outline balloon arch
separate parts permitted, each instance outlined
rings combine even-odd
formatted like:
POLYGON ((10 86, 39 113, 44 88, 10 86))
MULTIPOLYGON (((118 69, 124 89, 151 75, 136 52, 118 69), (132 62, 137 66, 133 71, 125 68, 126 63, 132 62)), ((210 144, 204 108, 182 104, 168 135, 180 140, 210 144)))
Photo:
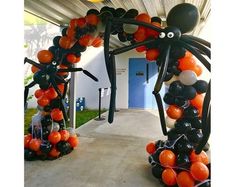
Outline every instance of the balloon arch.
POLYGON ((145 53, 147 60, 157 63, 160 72, 153 91, 158 107, 162 131, 168 140, 159 140, 148 143, 146 149, 149 154, 149 162, 151 166, 153 176, 159 179, 167 186, 184 186, 186 182, 188 186, 210 186, 210 165, 206 150, 206 146, 210 133, 210 84, 203 80, 197 80, 202 73, 202 66, 196 63, 195 56, 210 72, 210 64, 205 56, 210 57, 210 43, 197 37, 184 34, 193 30, 197 25, 200 16, 196 7, 187 3, 183 3, 176 6, 171 9, 166 19, 167 27, 162 27, 162 20, 158 17, 151 17, 145 13, 139 14, 136 9, 125 10, 121 8, 104 7, 99 11, 91 8, 84 17, 72 19, 67 27, 62 30, 62 36, 56 36, 53 40, 53 45, 46 50, 39 51, 37 55, 39 64, 25 57, 25 62, 32 64, 33 81, 25 87, 25 104, 27 99, 29 89, 38 83, 40 88, 34 94, 37 99, 38 107, 38 113, 32 117, 32 122, 27 134, 24 139, 25 155, 25 160, 46 159, 55 159, 71 152, 79 143, 78 138, 73 129, 67 128, 65 123, 68 119, 64 101, 69 81, 67 78, 70 72, 81 71, 95 81, 99 80, 88 71, 81 68, 74 68, 74 64, 80 61, 82 52, 86 51, 88 46, 99 47, 104 46, 105 63, 111 86, 111 93, 108 122, 112 124, 114 115, 116 92, 116 80, 115 55, 134 49, 140 53, 145 53), (116 35, 121 42, 129 42, 129 45, 109 51, 109 45, 110 35, 116 35), (164 82, 170 87, 163 99, 168 106, 165 114, 161 97, 159 92, 164 82))

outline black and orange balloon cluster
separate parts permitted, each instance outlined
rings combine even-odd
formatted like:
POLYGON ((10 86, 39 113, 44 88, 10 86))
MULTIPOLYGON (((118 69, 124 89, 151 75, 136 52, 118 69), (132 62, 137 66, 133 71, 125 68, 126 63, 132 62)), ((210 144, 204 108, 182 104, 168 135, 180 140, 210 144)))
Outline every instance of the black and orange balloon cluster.
POLYGON ((210 165, 208 156, 206 152, 208 148, 207 147, 199 154, 194 153, 196 148, 203 136, 201 131, 202 127, 201 119, 204 96, 208 86, 207 82, 203 80, 198 80, 198 78, 202 73, 202 68, 196 61, 193 55, 188 51, 186 51, 183 57, 177 60, 177 67, 180 71, 178 76, 174 75, 171 79, 165 82, 168 87, 168 92, 165 93, 163 100, 167 104, 166 111, 167 116, 165 117, 166 125, 169 130, 165 141, 161 140, 150 142, 146 147, 147 152, 150 154, 149 161, 152 167, 152 172, 153 176, 159 179, 167 186, 195 186, 196 184, 199 186, 210 186, 210 165))
POLYGON ((81 58, 81 53, 85 51, 88 46, 99 47, 103 44, 103 39, 101 39, 101 35, 97 28, 100 19, 97 15, 97 12, 90 10, 85 17, 70 20, 69 26, 62 30, 62 35, 54 37, 53 41, 53 45, 46 50, 42 50, 37 53, 37 56, 39 63, 33 61, 25 57, 25 62, 30 63, 32 66, 31 70, 34 74, 33 78, 33 82, 26 86, 25 93, 25 102, 27 98, 29 88, 30 88, 37 84, 39 85, 39 89, 35 91, 34 95, 37 100, 38 107, 38 113, 33 116, 31 124, 28 133, 24 138, 25 160, 46 159, 54 159, 69 153, 78 145, 79 141, 74 129, 66 128, 65 120, 67 122, 67 110, 64 103, 67 88, 69 72, 81 71, 94 80, 98 82, 97 78, 87 71, 80 68, 74 68, 73 65, 79 62, 81 58))

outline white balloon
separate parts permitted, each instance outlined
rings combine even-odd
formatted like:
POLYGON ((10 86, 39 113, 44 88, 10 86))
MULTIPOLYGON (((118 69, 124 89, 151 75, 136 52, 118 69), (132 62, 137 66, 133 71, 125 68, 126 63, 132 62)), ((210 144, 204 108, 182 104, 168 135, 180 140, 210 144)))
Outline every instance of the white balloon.
POLYGON ((76 135, 75 129, 70 127, 69 126, 66 130, 69 132, 70 136, 72 136, 76 135))
POLYGON ((197 76, 195 72, 190 70, 187 70, 183 71, 180 73, 179 78, 180 82, 184 84, 185 85, 192 85, 197 82, 197 76))
POLYGON ((177 80, 178 80, 178 76, 175 76, 175 75, 168 81, 164 82, 166 86, 167 85, 168 86, 173 82, 177 80))
POLYGON ((132 34, 136 32, 138 30, 138 26, 136 25, 127 24, 123 24, 123 28, 124 32, 129 33, 127 34, 132 34))
POLYGON ((171 118, 168 116, 167 115, 165 119, 166 123, 166 126, 169 128, 175 128, 175 122, 176 120, 171 118))
POLYGON ((60 127, 60 125, 58 123, 54 122, 52 131, 59 131, 60 127))

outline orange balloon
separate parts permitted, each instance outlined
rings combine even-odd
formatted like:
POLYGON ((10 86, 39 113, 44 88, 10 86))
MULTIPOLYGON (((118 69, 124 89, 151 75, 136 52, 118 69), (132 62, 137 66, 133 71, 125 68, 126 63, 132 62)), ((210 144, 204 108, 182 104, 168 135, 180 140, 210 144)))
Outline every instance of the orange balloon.
POLYGON ((92 25, 97 25, 99 21, 99 19, 97 15, 93 14, 90 14, 85 17, 86 21, 87 24, 92 25))
POLYGON ((188 57, 192 58, 192 56, 193 56, 191 52, 187 51, 186 52, 184 57, 188 57))
POLYGON ((57 98, 58 94, 57 93, 53 87, 50 88, 45 91, 45 95, 47 98, 52 100, 53 99, 57 98))
POLYGON ((39 71, 39 68, 35 67, 37 66, 32 65, 31 68, 32 73, 37 73, 35 72, 39 71))
POLYGON ((179 63, 178 68, 183 71, 186 70, 193 70, 195 68, 196 64, 196 60, 192 57, 186 57, 188 56, 184 57, 178 60, 179 63))
POLYGON ((48 156, 54 157, 58 157, 60 154, 60 152, 56 149, 55 145, 48 154, 50 155, 48 156))
POLYGON ((165 184, 169 186, 173 186, 177 183, 176 181, 177 175, 175 171, 171 168, 166 168, 162 173, 162 179, 165 184))
POLYGON ((165 167, 171 167, 175 166, 176 162, 176 155, 170 150, 164 150, 160 153, 159 158, 159 160, 161 164, 165 167))
POLYGON ((31 141, 29 143, 29 149, 33 150, 34 151, 39 151, 40 150, 41 140, 39 139, 33 138, 35 139, 31 139, 31 141))
POLYGON ((149 154, 153 154, 156 150, 155 142, 151 142, 146 145, 146 150, 149 154))
POLYGON ((200 108, 199 110, 198 108, 198 113, 199 113, 198 117, 202 117, 202 108, 200 108))
MULTIPOLYGON (((155 37, 156 38, 159 34, 159 32, 152 30, 154 29, 146 28, 146 33, 147 37, 155 37)), ((161 28, 161 24, 157 22, 152 22, 151 24, 159 28, 161 28)))
POLYGON ((64 84, 58 84, 57 86, 62 94, 63 94, 64 90, 64 84))
POLYGON ((209 170, 206 165, 201 162, 195 162, 191 165, 190 170, 190 172, 194 179, 198 181, 202 181, 206 180, 209 176, 209 170))
POLYGON ((71 40, 73 40, 75 36, 76 31, 75 30, 74 28, 68 27, 67 32, 66 30, 67 37, 71 40))
POLYGON ((190 104, 197 108, 197 109, 201 109, 203 105, 204 97, 205 96, 201 94, 197 94, 195 98, 191 100, 190 99, 190 104))
POLYGON ((70 136, 68 140, 68 144, 69 143, 72 148, 73 146, 73 148, 78 146, 79 142, 78 137, 76 136, 70 136))
POLYGON ((59 41, 60 48, 61 47, 65 49, 69 49, 71 46, 72 41, 71 40, 70 38, 66 36, 62 36, 59 41))
POLYGON ((90 40, 92 39, 91 35, 87 34, 83 36, 79 39, 79 44, 82 46, 86 46, 90 45, 92 41, 90 40))
POLYGON ((79 28, 83 28, 86 24, 86 19, 84 18, 79 18, 76 20, 76 24, 79 28))
POLYGON ((183 110, 180 108, 174 105, 170 105, 167 109, 166 112, 169 117, 173 119, 177 119, 181 118, 183 114, 183 110))
MULTIPOLYGON (((68 72, 57 72, 58 75, 64 76, 68 75, 68 72)), ((68 67, 64 65, 59 65, 59 69, 68 69, 68 67)))
POLYGON ((98 37, 94 39, 91 45, 94 47, 99 47, 103 45, 103 39, 102 39, 99 37, 98 37))
POLYGON ((177 176, 177 183, 179 187, 194 187, 195 183, 194 179, 193 178, 190 173, 186 171, 184 171, 180 172, 177 176))
POLYGON ((138 21, 149 23, 151 23, 151 18, 148 14, 144 13, 139 14, 138 17, 137 15, 135 19, 138 21))
POLYGON ((68 54, 66 57, 67 61, 71 63, 76 63, 77 58, 75 54, 68 54))
POLYGON ((32 139, 32 135, 30 134, 28 134, 24 136, 24 148, 29 148, 29 144, 32 139))
POLYGON ((37 89, 34 93, 34 95, 37 99, 38 98, 44 95, 45 91, 41 89, 37 89))
POLYGON ((50 101, 46 96, 42 95, 43 96, 39 97, 37 101, 38 105, 42 106, 43 107, 49 104, 50 102, 50 101))
POLYGON ((61 121, 63 119, 63 115, 62 111, 58 108, 54 108, 51 112, 51 118, 56 121, 61 121))
POLYGON ((68 140, 70 135, 68 131, 66 130, 63 130, 59 131, 59 132, 61 136, 61 141, 67 141, 68 140))
POLYGON ((78 63, 80 61, 81 57, 82 56, 80 56, 76 58, 76 62, 74 63, 78 63))
POLYGON ((40 63, 46 63, 44 64, 51 63, 53 59, 53 55, 51 51, 47 50, 42 50, 37 53, 37 57, 40 63))
POLYGON ((158 49, 150 49, 146 51, 146 59, 149 61, 156 61, 156 60, 158 57, 160 53, 158 49))
MULTIPOLYGON (((70 28, 74 29, 77 25, 77 20, 78 19, 74 18, 70 20, 69 27, 70 28)), ((67 29, 67 31, 68 31, 68 30, 67 29)))
POLYGON ((144 27, 140 26, 139 26, 137 31, 134 33, 134 37, 135 41, 139 42, 143 41, 147 38, 146 33, 146 29, 144 27))
POLYGON ((48 141, 53 144, 57 144, 61 139, 61 134, 60 133, 56 131, 52 131, 49 135, 48 137, 48 141))
POLYGON ((190 155, 190 161, 193 162, 201 162, 205 164, 206 165, 210 164, 209 163, 209 159, 205 151, 203 151, 199 154, 197 154, 196 155, 195 150, 193 150, 190 155))
POLYGON ((142 52, 146 51, 147 47, 146 49, 146 46, 140 46, 136 48, 137 53, 138 52, 142 52))
POLYGON ((200 65, 196 65, 192 71, 194 71, 198 77, 199 76, 202 74, 203 70, 201 66, 200 65))

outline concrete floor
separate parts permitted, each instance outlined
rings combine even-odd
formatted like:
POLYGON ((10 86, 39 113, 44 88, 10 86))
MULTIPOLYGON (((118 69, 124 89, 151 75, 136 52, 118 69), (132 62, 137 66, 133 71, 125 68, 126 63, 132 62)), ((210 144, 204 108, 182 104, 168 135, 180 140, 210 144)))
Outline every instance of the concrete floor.
POLYGON ((25 187, 156 187, 161 186, 158 180, 152 176, 150 166, 148 162, 148 155, 145 150, 146 144, 151 140, 165 139, 161 132, 159 119, 157 115, 157 111, 137 110, 122 110, 116 112, 113 124, 107 124, 107 113, 103 114, 106 119, 103 121, 98 121, 92 120, 78 129, 80 145, 70 154, 53 161, 35 161, 31 162, 25 161, 25 187))

